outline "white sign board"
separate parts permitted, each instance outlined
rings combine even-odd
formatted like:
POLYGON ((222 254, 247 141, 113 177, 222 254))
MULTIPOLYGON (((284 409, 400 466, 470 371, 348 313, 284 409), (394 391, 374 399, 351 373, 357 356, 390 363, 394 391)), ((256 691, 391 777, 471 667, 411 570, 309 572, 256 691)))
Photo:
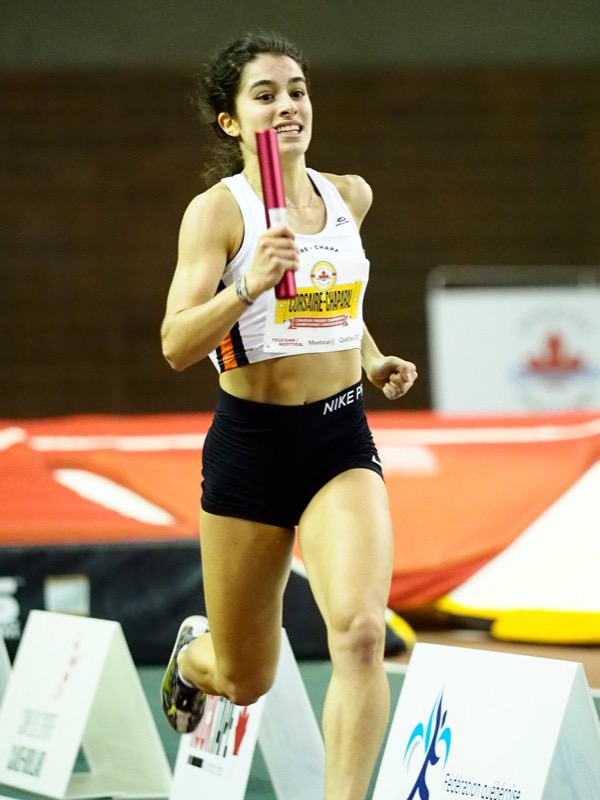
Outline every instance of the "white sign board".
POLYGON ((567 287, 489 287, 433 288, 428 292, 427 307, 433 402, 434 410, 444 413, 483 413, 534 412, 593 409, 600 407, 600 287, 588 286, 567 287))
POLYGON ((9 657, 3 637, 0 634, 0 707, 1 707, 4 694, 6 690, 10 674, 11 668, 9 657))
POLYGON ((384 752, 373 800, 448 800, 454 796, 489 800, 589 800, 600 797, 600 726, 581 664, 571 662, 417 643, 411 658, 384 752))
POLYGON ((284 631, 281 654, 275 683, 265 698, 265 705, 259 730, 258 739, 261 751, 269 772, 277 800, 313 800, 323 795, 325 764, 324 745, 319 725, 316 719, 288 638, 284 631))
POLYGON ((256 703, 248 707, 236 706, 223 698, 209 697, 202 720, 194 733, 183 736, 178 752, 170 800, 187 800, 191 797, 218 798, 222 800, 243 800, 258 739, 277 800, 310 800, 322 796, 324 783, 324 748, 321 734, 287 636, 283 630, 282 648, 275 683, 269 692, 256 703))
POLYGON ((28 617, 0 712, 0 783, 55 798, 130 797, 168 797, 172 773, 120 625, 115 622, 32 610, 28 617), (89 772, 73 772, 80 747, 89 766, 89 772))

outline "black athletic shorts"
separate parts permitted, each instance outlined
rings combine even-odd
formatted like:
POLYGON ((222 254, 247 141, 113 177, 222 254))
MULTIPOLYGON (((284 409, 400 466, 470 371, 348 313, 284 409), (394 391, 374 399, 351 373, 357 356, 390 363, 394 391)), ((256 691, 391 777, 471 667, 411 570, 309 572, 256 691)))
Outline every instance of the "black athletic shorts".
POLYGON ((259 403, 237 398, 221 390, 214 418, 204 443, 202 461, 202 508, 211 514, 235 517, 278 526, 294 528, 314 494, 335 476, 353 468, 367 468, 383 475, 380 461, 365 414, 362 384, 358 383, 329 398, 300 406, 287 406, 259 403))

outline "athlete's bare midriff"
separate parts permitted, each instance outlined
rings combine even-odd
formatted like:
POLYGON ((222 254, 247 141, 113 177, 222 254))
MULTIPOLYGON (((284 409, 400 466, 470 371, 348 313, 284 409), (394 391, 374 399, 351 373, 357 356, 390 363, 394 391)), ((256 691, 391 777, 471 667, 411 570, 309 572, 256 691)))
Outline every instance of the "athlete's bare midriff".
POLYGON ((262 361, 225 372, 220 375, 220 384, 225 391, 237 397, 257 402, 281 405, 300 405, 320 400, 331 396, 349 386, 356 384, 361 378, 361 355, 359 349, 326 353, 300 354, 262 361))

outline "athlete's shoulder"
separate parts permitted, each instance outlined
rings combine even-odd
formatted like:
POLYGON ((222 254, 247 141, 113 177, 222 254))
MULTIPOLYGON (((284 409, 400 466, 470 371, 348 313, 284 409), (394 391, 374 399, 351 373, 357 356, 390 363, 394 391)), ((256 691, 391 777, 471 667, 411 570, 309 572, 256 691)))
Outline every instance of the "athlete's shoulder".
POLYGON ((359 223, 363 220, 372 204, 373 196, 372 190, 369 184, 361 176, 353 174, 339 175, 328 173, 322 173, 324 177, 332 183, 337 189, 345 202, 359 223))
POLYGON ((239 230, 243 223, 240 209, 234 196, 225 183, 220 182, 194 197, 188 205, 184 213, 181 225, 181 234, 195 239, 208 236, 213 239, 225 240, 229 248, 239 237, 239 230))
POLYGON ((196 218, 200 216, 204 219, 207 217, 221 220, 228 215, 235 212, 238 206, 234 196, 225 183, 219 182, 193 198, 187 207, 185 214, 188 217, 196 218))
POLYGON ((180 228, 180 253, 192 253, 195 259, 199 253, 212 249, 221 249, 229 257, 238 250, 243 236, 243 221, 240 209, 233 194, 224 183, 218 183, 193 198, 184 212, 180 228))

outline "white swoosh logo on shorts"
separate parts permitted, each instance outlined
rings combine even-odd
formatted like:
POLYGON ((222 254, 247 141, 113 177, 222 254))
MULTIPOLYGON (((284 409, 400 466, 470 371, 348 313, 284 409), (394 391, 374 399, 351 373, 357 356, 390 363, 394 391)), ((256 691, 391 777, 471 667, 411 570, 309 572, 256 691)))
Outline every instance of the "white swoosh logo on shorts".
POLYGON ((372 455, 372 461, 379 466, 382 467, 382 466, 381 462, 377 459, 375 455, 372 455))

